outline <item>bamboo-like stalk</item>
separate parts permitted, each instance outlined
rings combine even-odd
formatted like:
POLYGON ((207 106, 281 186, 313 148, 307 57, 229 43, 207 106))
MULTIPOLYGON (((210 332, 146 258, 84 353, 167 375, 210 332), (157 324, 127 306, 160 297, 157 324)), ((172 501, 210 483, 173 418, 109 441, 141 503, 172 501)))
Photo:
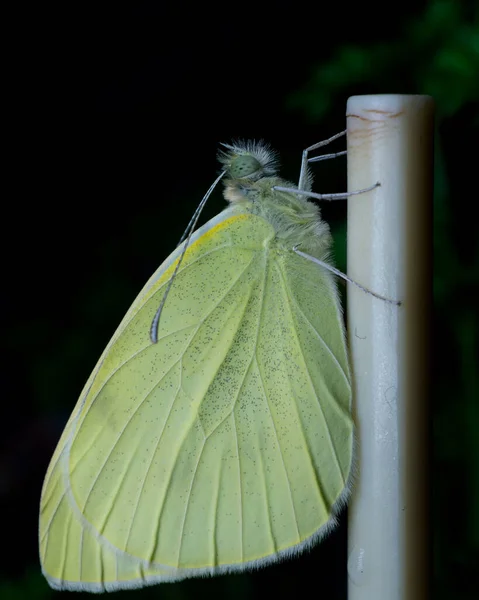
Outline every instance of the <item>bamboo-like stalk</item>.
POLYGON ((349 600, 423 600, 427 597, 428 577, 428 479, 427 440, 428 424, 427 403, 429 383, 429 321, 431 306, 433 119, 434 107, 431 97, 402 95, 352 96, 347 105, 348 166, 348 190, 353 191, 380 182, 380 187, 348 201, 348 275, 378 294, 401 301, 401 306, 395 306, 348 286, 348 327, 353 376, 354 411, 357 428, 357 476, 349 511, 349 550, 348 554, 349 600))

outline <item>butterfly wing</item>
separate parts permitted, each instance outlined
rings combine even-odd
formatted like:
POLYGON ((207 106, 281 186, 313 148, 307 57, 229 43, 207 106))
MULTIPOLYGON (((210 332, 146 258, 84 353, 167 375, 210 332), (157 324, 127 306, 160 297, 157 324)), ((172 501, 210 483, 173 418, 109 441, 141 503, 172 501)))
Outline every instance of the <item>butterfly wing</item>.
POLYGON ((40 522, 40 551, 44 573, 52 586, 93 591, 138 587, 159 581, 247 568, 298 550, 326 532, 334 522, 334 513, 347 493, 352 447, 349 376, 339 307, 330 275, 292 253, 285 254, 272 249, 274 231, 267 220, 229 209, 198 231, 184 258, 161 315, 157 344, 150 343, 150 326, 181 249, 172 255, 145 286, 113 337, 90 378, 67 425, 48 470, 42 494, 40 522))

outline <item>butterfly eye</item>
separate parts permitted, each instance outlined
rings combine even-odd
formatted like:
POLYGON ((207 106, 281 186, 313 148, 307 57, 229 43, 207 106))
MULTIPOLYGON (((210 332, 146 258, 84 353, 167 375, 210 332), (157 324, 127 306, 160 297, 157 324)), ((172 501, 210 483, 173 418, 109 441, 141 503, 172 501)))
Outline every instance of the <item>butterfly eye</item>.
POLYGON ((261 170, 262 170, 262 165, 254 156, 247 154, 235 157, 232 161, 230 165, 228 171, 229 176, 236 179, 248 177, 261 170))

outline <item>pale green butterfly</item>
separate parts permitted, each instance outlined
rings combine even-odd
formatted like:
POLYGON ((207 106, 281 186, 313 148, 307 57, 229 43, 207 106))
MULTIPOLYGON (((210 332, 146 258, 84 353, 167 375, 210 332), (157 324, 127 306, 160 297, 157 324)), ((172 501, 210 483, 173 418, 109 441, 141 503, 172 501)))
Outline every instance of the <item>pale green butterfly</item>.
MULTIPOLYGON (((353 423, 351 415, 351 382, 340 303, 328 258, 332 237, 316 205, 309 201, 307 155, 305 151, 298 189, 276 176, 276 155, 266 144, 249 142, 230 145, 220 158, 229 207, 188 237, 154 273, 128 311, 89 378, 61 438, 48 469, 42 492, 40 518, 40 555, 44 575, 53 588, 95 592, 131 588, 192 577, 247 570, 293 555, 317 542, 333 528, 350 491, 353 454, 353 423)), ((194 227, 207 193, 189 228, 194 227)))

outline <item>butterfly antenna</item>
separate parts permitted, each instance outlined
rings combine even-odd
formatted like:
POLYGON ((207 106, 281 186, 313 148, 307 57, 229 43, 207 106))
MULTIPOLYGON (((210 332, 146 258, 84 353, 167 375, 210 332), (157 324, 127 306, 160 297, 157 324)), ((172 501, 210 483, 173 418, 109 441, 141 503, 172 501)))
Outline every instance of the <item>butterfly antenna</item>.
POLYGON ((212 192, 214 188, 217 184, 222 175, 210 186, 204 197, 197 207, 178 243, 177 247, 181 245, 182 243, 194 229, 203 208, 209 196, 212 192))
POLYGON ((168 295, 190 242, 191 237, 203 209, 209 197, 216 186, 223 176, 225 175, 226 171, 222 171, 210 187, 199 204, 181 238, 178 246, 185 241, 181 254, 173 273, 170 279, 158 309, 153 319, 150 330, 150 338, 153 344, 158 342, 158 330, 160 317, 168 295))

